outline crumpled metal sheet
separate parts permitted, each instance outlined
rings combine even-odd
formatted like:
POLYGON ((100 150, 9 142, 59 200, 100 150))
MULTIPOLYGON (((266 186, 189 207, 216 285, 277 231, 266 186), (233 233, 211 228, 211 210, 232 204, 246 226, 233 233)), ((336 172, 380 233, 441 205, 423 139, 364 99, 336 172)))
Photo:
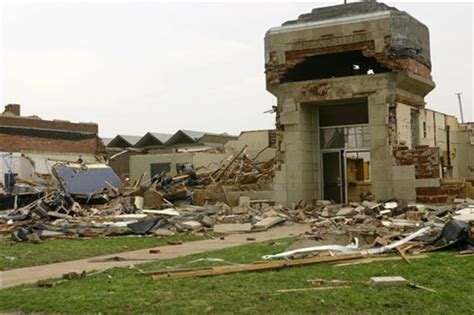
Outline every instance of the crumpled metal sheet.
POLYGON ((113 170, 113 169, 106 165, 101 164, 84 166, 79 164, 57 164, 53 166, 53 173, 55 176, 61 183, 66 193, 73 194, 92 195, 110 187, 105 183, 108 182, 115 187, 118 188, 122 187, 122 183, 120 179, 113 170))
POLYGON ((335 253, 335 255, 347 253, 358 253, 364 255, 368 255, 379 254, 396 248, 414 239, 423 235, 431 229, 430 225, 419 230, 400 240, 385 246, 366 249, 361 249, 358 247, 358 243, 347 245, 349 246, 331 245, 326 245, 313 247, 303 248, 295 250, 289 251, 284 252, 273 255, 266 255, 262 256, 262 259, 267 260, 281 258, 288 258, 293 256, 297 254, 306 254, 319 252, 323 251, 327 251, 335 253))

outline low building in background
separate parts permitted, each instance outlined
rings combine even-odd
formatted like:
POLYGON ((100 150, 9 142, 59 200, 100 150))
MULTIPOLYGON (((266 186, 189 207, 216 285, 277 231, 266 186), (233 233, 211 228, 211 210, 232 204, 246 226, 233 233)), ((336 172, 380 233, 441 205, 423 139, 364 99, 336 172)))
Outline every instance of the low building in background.
POLYGON ((35 116, 21 116, 21 107, 17 104, 9 104, 0 116, 0 183, 4 186, 11 186, 15 179, 33 180, 38 176, 50 174, 51 168, 57 161, 80 161, 89 162, 104 161, 105 155, 105 147, 98 135, 98 125, 94 123, 77 123, 61 120, 45 120, 35 116))
MULTIPOLYGON (((133 164, 136 169, 148 169, 148 178, 151 173, 148 163, 154 159, 161 163, 165 160, 170 163, 175 160, 174 156, 180 156, 181 153, 189 153, 186 158, 176 158, 180 161, 187 161, 187 163, 193 163, 190 153, 205 152, 210 154, 226 152, 224 146, 228 141, 237 139, 237 137, 224 133, 212 133, 199 131, 183 130, 178 130, 173 134, 149 132, 142 136, 118 135, 111 140, 107 145, 107 149, 109 160, 109 164, 120 177, 125 178, 130 178, 135 179, 136 170, 132 172, 131 167, 131 156, 147 156, 136 159, 143 162, 147 165, 142 166, 134 162, 133 164)), ((209 159, 214 160, 214 156, 209 159)), ((172 166, 170 170, 175 169, 172 166)))
POLYGON ((165 173, 171 176, 178 175, 180 166, 187 163, 191 164, 196 168, 215 169, 222 165, 229 156, 235 156, 246 146, 244 154, 248 159, 254 159, 259 162, 265 162, 273 159, 275 155, 275 130, 263 130, 245 131, 241 133, 239 137, 233 136, 226 134, 215 134, 200 132, 201 133, 180 130, 171 137, 161 149, 150 150, 150 154, 138 154, 130 157, 130 177, 131 181, 137 180, 141 175, 146 173, 145 178, 145 182, 155 175, 165 173))

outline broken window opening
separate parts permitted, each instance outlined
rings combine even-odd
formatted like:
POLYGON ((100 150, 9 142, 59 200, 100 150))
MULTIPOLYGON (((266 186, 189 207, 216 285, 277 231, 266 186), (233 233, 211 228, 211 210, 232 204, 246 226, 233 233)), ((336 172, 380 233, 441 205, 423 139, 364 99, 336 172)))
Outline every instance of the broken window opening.
POLYGON ((288 71, 282 80, 282 82, 292 82, 322 79, 337 77, 342 77, 358 75, 368 75, 387 72, 390 72, 391 70, 379 64, 375 58, 364 56, 360 50, 353 51, 350 51, 311 56, 304 59, 304 61, 299 63, 294 67, 288 71))

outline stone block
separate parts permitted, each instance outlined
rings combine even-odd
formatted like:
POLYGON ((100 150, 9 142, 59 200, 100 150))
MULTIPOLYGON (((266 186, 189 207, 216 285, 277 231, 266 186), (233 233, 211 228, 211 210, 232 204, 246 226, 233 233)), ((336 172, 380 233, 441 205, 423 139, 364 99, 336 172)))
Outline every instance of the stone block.
POLYGON ((371 283, 374 285, 380 286, 393 285, 405 285, 409 282, 406 279, 400 276, 386 276, 384 277, 374 277, 370 278, 371 283))
POLYGON ((285 221, 285 219, 281 217, 268 217, 256 223, 253 227, 254 230, 265 230, 269 228, 285 221))
POLYGON ((232 208, 232 214, 237 215, 243 214, 247 212, 247 209, 245 207, 237 206, 232 208))
POLYGON ((200 222, 196 221, 188 221, 180 223, 181 226, 186 229, 190 229, 192 230, 197 229, 202 227, 202 224, 200 222))
POLYGON ((297 124, 301 123, 300 122, 300 112, 298 111, 289 111, 285 112, 282 112, 280 116, 280 123, 284 125, 297 124))
POLYGON ((251 201, 250 197, 246 196, 240 196, 239 199, 239 203, 238 203, 240 207, 246 207, 250 206, 250 201, 251 201))

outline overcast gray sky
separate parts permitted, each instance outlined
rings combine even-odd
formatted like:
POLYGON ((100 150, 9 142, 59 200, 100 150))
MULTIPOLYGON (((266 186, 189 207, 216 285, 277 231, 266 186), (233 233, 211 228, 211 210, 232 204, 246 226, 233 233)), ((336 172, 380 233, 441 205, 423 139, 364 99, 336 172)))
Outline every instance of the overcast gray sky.
MULTIPOLYGON (((21 103, 24 115, 37 115, 46 119, 57 119, 98 122, 101 136, 110 137, 120 133, 142 135, 148 131, 172 133, 178 129, 187 129, 238 134, 242 130, 272 128, 274 124, 274 115, 262 113, 276 103, 275 99, 265 90, 263 37, 267 30, 316 7, 343 3, 339 2, 287 3, 133 3, 76 3, 7 2, 2 5, 2 104, 21 103)), ((438 87, 427 97, 428 108, 459 116, 455 92, 462 91, 467 120, 474 120, 472 106, 473 74, 472 3, 387 3, 407 12, 430 27, 433 77, 438 87)))

